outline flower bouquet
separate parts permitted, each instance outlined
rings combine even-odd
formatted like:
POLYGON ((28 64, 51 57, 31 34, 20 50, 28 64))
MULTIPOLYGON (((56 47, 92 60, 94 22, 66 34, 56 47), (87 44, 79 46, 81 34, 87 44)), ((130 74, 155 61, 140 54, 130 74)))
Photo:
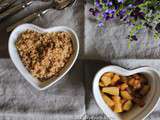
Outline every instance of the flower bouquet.
POLYGON ((128 36, 127 36, 129 40, 133 41, 134 40, 138 40, 137 35, 141 33, 142 31, 146 31, 147 30, 153 33, 154 37, 154 40, 159 40, 160 38, 160 0, 95 0, 94 5, 95 3, 94 8, 91 8, 89 9, 90 13, 98 19, 97 24, 97 26, 101 29, 99 30, 103 30, 108 27, 106 26, 110 23, 106 21, 111 21, 115 18, 117 18, 124 23, 129 25, 128 26, 132 28, 131 29, 128 36))

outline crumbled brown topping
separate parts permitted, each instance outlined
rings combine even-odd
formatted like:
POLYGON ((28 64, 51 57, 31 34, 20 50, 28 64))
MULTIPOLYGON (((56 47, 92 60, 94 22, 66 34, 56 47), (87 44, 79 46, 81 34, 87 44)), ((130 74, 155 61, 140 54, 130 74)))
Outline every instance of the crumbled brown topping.
POLYGON ((16 46, 20 56, 23 63, 31 74, 38 79, 42 81, 46 80, 50 78, 58 75, 58 74, 66 64, 73 53, 73 46, 71 36, 71 34, 67 32, 58 32, 44 33, 40 33, 33 31, 27 30, 20 35, 16 43, 16 46))

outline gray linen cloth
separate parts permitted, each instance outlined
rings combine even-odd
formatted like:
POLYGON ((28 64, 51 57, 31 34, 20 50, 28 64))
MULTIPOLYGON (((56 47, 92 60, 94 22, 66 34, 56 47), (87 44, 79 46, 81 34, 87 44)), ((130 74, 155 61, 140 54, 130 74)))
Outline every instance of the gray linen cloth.
POLYGON ((113 21, 115 22, 109 22, 105 32, 99 32, 96 26, 97 22, 95 18, 89 14, 88 9, 94 6, 88 2, 85 6, 85 39, 84 43, 85 47, 85 57, 95 59, 95 58, 103 60, 117 58, 160 58, 159 51, 160 53, 160 40, 155 40, 154 41, 153 36, 149 31, 143 32, 138 36, 139 40, 130 42, 127 38, 127 37, 129 34, 129 30, 130 28, 126 25, 121 23, 116 20, 113 21))
MULTIPOLYGON (((47 90, 40 92, 36 90, 21 76, 12 63, 9 59, 0 59, 0 120, 59 120, 63 119, 68 120, 76 119, 109 120, 102 112, 95 103, 92 93, 92 83, 93 77, 95 73, 99 69, 104 66, 111 63, 126 67, 132 68, 147 65, 152 66, 159 69, 160 60, 109 60, 115 58, 159 58, 159 48, 155 45, 149 47, 151 48, 145 48, 143 47, 139 49, 132 47, 129 50, 127 47, 127 43, 125 38, 127 34, 126 29, 123 24, 117 24, 115 23, 111 25, 106 33, 99 33, 95 27, 96 23, 95 19, 89 16, 88 10, 91 5, 87 1, 86 5, 83 0, 77 0, 72 6, 61 11, 51 9, 43 16, 35 20, 33 23, 40 26, 45 28, 60 25, 64 25, 73 28, 77 33, 80 40, 80 53, 79 57, 82 58, 104 60, 107 62, 101 61, 90 61, 80 60, 76 63, 72 69, 63 79, 60 83, 55 86, 51 87, 47 90)), ((27 8, 23 11, 18 13, 14 16, 7 20, 6 19, 6 23, 11 23, 31 12, 48 5, 48 3, 43 3, 39 1, 35 1, 33 5, 29 8, 27 8)), ((147 119, 160 120, 160 112, 159 106, 147 119)))
MULTIPOLYGON (((0 120, 59 120, 63 119, 68 120, 82 120, 80 119, 87 120, 85 119, 94 120, 108 120, 108 119, 99 108, 95 102, 92 92, 92 84, 93 78, 95 74, 98 70, 104 66, 111 64, 122 66, 122 67, 131 69, 143 66, 151 66, 159 70, 160 70, 160 60, 133 60, 135 59, 129 60, 112 60, 108 62, 100 61, 89 60, 81 61, 77 61, 72 69, 57 85, 53 86, 48 89, 44 91, 38 91, 34 88, 22 77, 13 64, 10 59, 0 59, 0 120)), ((146 120, 159 120, 160 116, 160 102, 157 107, 154 111, 146 120)))
POLYGON ((13 64, 10 59, 0 59, 0 120, 61 120, 82 119, 85 114, 85 109, 84 88, 82 82, 83 77, 82 70, 82 62, 78 61, 72 69, 57 85, 53 86, 48 89, 44 91, 39 91, 34 88, 22 77, 13 64))

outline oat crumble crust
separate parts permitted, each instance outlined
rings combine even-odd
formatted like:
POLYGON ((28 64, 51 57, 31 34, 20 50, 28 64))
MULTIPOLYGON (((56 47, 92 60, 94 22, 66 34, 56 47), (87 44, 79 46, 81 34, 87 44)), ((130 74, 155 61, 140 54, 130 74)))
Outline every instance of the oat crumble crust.
POLYGON ((18 52, 23 63, 29 72, 40 81, 44 81, 50 78, 57 76, 62 69, 69 60, 74 51, 73 50, 73 46, 71 36, 71 34, 67 32, 59 32, 43 33, 39 33, 34 31, 28 30, 24 32, 18 37, 16 44, 16 45, 18 52))

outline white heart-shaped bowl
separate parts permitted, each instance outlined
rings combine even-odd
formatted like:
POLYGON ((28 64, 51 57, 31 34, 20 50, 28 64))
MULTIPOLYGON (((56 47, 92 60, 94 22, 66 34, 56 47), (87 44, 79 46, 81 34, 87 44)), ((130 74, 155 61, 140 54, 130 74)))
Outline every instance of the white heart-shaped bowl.
POLYGON ((160 77, 158 71, 153 68, 149 67, 143 67, 132 70, 127 70, 121 67, 115 66, 106 66, 98 71, 94 78, 93 85, 93 94, 97 104, 102 110, 106 116, 110 118, 112 120, 142 120, 146 118, 153 110, 157 104, 159 100, 160 92, 160 77), (151 86, 151 90, 150 91, 147 95, 145 99, 146 104, 145 105, 145 106, 141 108, 139 107, 138 106, 133 108, 132 110, 125 113, 122 113, 118 114, 112 111, 104 101, 101 95, 99 87, 99 81, 101 77, 105 72, 111 72, 119 74, 123 76, 129 76, 137 73, 141 73, 145 75, 148 79, 151 86))
POLYGON ((14 29, 9 38, 9 40, 8 47, 10 56, 12 60, 16 67, 19 71, 24 77, 27 81, 31 83, 36 89, 40 90, 44 90, 46 89, 60 80, 71 68, 75 62, 78 56, 79 50, 79 40, 76 33, 70 28, 64 26, 60 26, 44 29, 45 28, 41 28, 32 24, 23 24, 14 29), (15 42, 16 42, 19 35, 23 32, 27 30, 32 30, 40 33, 49 32, 54 32, 65 31, 70 33, 72 37, 72 40, 74 52, 69 60, 66 64, 65 66, 60 72, 58 77, 48 80, 45 82, 41 82, 32 76, 28 70, 27 70, 23 64, 16 48, 16 46, 15 42))

